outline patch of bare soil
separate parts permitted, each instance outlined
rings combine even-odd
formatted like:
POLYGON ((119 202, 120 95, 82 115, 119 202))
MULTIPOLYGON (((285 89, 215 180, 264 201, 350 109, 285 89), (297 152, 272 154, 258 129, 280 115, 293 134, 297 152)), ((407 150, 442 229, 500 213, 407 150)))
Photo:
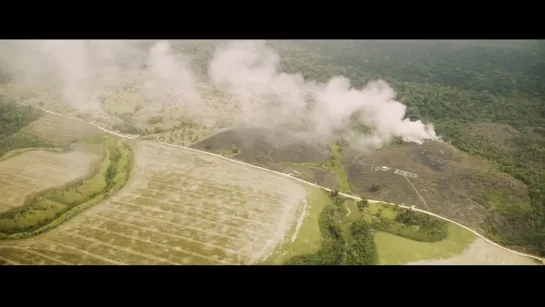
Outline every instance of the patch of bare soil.
POLYGON ((495 246, 487 242, 481 238, 477 238, 462 254, 446 259, 424 260, 408 263, 408 265, 533 265, 537 264, 534 260, 527 257, 520 256, 495 246))

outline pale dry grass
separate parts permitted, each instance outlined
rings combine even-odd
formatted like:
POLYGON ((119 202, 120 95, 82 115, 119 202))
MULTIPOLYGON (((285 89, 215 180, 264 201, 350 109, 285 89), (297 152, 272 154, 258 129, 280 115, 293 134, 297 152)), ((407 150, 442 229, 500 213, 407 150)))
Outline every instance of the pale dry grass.
POLYGON ((296 223, 297 214, 307 195, 307 190, 294 180, 214 157, 145 141, 132 141, 134 156, 134 166, 129 182, 116 196, 86 211, 50 232, 0 248, 0 256, 12 262, 27 264, 49 263, 92 264, 229 264, 253 263, 265 258, 284 237, 286 232, 296 223))
POLYGON ((493 245, 481 238, 477 238, 462 254, 445 259, 425 260, 408 263, 410 265, 535 265, 536 263, 530 258, 517 255, 493 245))
POLYGON ((6 211, 13 208, 23 205, 25 198, 29 195, 38 191, 62 185, 66 183, 86 175, 95 159, 100 159, 100 155, 97 155, 90 152, 74 151, 67 153, 57 153, 41 150, 33 150, 21 154, 1 162, 0 163, 0 212, 6 211))
POLYGON ((93 126, 78 120, 49 113, 45 113, 44 115, 23 129, 24 132, 54 144, 61 145, 77 140, 85 139, 85 138, 105 135, 105 132, 93 126))

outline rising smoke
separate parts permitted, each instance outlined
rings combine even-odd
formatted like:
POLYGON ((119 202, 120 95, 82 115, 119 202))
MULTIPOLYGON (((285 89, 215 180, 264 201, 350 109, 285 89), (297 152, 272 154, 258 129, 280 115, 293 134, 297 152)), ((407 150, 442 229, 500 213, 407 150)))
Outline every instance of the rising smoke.
POLYGON ((114 41, 72 41, 18 41, 2 46, 2 55, 5 61, 10 64, 16 82, 55 88, 61 93, 61 99, 75 108, 85 110, 100 110, 100 96, 110 89, 129 84, 140 92, 147 103, 157 105, 172 104, 182 107, 195 117, 218 118, 223 114, 215 114, 217 101, 206 97, 207 89, 212 87, 230 95, 237 111, 231 114, 238 125, 276 130, 289 130, 291 135, 326 143, 341 137, 349 139, 353 146, 362 149, 380 147, 396 136, 406 141, 419 143, 428 139, 437 139, 433 126, 405 118, 406 106, 395 100, 396 93, 385 81, 379 80, 369 83, 361 89, 351 87, 350 80, 342 76, 333 76, 327 83, 305 80, 301 74, 287 74, 279 70, 280 62, 279 54, 262 41, 236 41, 219 43, 207 66, 207 74, 200 76, 192 69, 193 55, 174 51, 170 42, 114 41), (369 133, 361 134, 353 130, 351 118, 355 117, 369 128, 369 133))

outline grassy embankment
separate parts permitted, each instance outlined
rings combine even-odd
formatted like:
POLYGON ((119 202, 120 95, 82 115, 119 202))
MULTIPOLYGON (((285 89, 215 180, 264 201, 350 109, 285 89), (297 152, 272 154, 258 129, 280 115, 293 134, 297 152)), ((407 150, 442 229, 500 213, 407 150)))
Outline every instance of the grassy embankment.
POLYGON ((87 140, 87 142, 96 142, 103 145, 104 155, 102 160, 87 177, 71 182, 61 187, 57 187, 42 191, 26 198, 24 206, 0 214, 0 239, 18 239, 38 234, 58 225, 80 212, 97 203, 121 189, 128 180, 132 162, 132 156, 130 148, 122 141, 109 137, 87 140))
POLYGON ((332 153, 332 158, 327 162, 323 165, 323 167, 332 171, 336 174, 339 186, 339 192, 350 193, 352 192, 351 186, 348 180, 347 176, 343 167, 341 164, 343 147, 339 142, 338 142, 330 146, 330 150, 332 153))

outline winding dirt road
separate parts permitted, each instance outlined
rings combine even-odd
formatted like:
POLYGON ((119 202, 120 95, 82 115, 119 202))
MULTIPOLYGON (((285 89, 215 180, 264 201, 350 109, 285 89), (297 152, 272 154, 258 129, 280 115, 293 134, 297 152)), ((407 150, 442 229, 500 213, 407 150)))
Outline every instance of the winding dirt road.
MULTIPOLYGON (((272 170, 254 165, 237 160, 229 158, 216 154, 187 147, 156 141, 151 141, 162 145, 169 146, 213 156, 240 164, 270 172, 283 176, 291 178, 307 185, 313 186, 331 192, 331 189, 294 177, 289 174, 284 173, 272 170)), ((432 216, 455 224, 471 232, 491 244, 502 249, 520 256, 528 257, 539 261, 545 264, 545 258, 541 258, 536 256, 515 251, 502 246, 492 241, 480 234, 476 231, 464 225, 450 219, 428 211, 397 204, 397 207, 408 209, 432 216)), ((137 137, 122 134, 109 130, 91 122, 75 117, 47 110, 41 109, 43 111, 49 113, 81 121, 94 126, 105 132, 122 138, 131 139, 137 139, 137 137)), ((356 200, 361 200, 361 198, 356 196, 340 192, 339 195, 356 200)), ((396 204, 388 202, 368 199, 369 202, 381 204, 386 204, 396 206, 396 204)))

